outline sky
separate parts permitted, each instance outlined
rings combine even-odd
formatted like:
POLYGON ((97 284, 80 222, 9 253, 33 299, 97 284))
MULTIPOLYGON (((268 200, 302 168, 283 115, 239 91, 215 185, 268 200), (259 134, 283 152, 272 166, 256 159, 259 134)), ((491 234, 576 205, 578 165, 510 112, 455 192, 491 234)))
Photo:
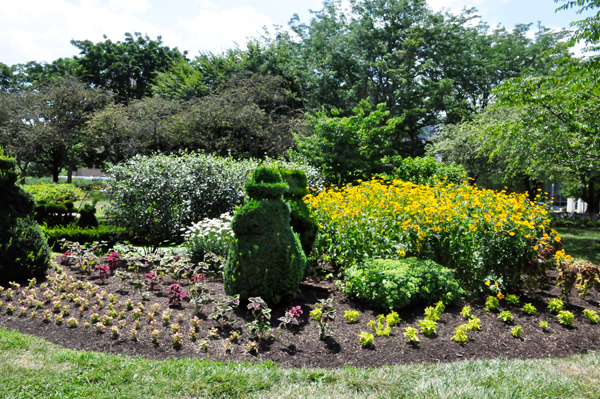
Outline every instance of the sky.
MULTIPOLYGON (((302 22, 309 22, 311 15, 310 10, 320 10, 323 4, 321 0, 146 0, 0 0, 2 19, 0 26, 0 62, 9 65, 31 61, 50 62, 60 57, 73 57, 79 50, 70 44, 71 39, 80 40, 103 41, 103 34, 114 41, 123 40, 125 32, 148 34, 153 39, 160 35, 166 45, 188 51, 188 57, 194 57, 201 51, 219 52, 238 44, 242 47, 248 38, 262 35, 264 25, 272 30, 273 25, 286 26, 294 14, 298 14, 302 22)), ((458 13, 464 6, 477 8, 483 20, 494 26, 498 24, 511 28, 518 23, 541 22, 546 26, 558 29, 563 27, 568 28, 571 21, 583 18, 572 11, 554 12, 558 5, 552 0, 428 0, 428 4, 435 10, 445 8, 458 13)))

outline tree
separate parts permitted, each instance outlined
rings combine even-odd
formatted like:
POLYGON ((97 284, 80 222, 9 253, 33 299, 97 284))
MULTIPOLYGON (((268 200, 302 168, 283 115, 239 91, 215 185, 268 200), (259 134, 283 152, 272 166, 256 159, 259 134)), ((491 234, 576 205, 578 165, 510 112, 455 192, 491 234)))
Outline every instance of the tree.
POLYGON ((113 42, 104 36, 105 41, 94 43, 89 40, 71 40, 72 44, 81 50, 80 56, 74 58, 79 65, 77 76, 96 87, 112 91, 117 101, 123 103, 127 103, 134 99, 140 99, 151 94, 151 85, 157 73, 167 71, 173 63, 185 58, 186 52, 182 53, 176 48, 172 49, 163 45, 160 35, 154 40, 137 32, 132 35, 126 32, 124 41, 113 42))
MULTIPOLYGON (((600 10, 593 16, 591 16, 582 20, 572 22, 571 26, 578 28, 573 36, 573 39, 578 42, 583 40, 586 44, 591 45, 598 44, 600 41, 600 10)), ((555 10, 557 11, 571 9, 578 7, 577 14, 581 14, 587 11, 591 11, 595 8, 600 8, 600 0, 555 0, 556 3, 562 2, 566 3, 555 10)))

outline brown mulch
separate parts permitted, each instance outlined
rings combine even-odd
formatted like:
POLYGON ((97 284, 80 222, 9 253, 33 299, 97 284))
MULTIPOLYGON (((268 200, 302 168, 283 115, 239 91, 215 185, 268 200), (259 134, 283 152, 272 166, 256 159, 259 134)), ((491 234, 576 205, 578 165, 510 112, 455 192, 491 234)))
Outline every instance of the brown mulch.
MULTIPOLYGON (((437 335, 426 337, 419 333, 419 345, 410 345, 403 334, 405 327, 417 327, 417 321, 423 318, 424 306, 401 309, 398 313, 403 321, 392 329, 390 337, 375 337, 374 348, 362 349, 357 335, 363 331, 372 332, 365 325, 382 311, 349 299, 338 290, 331 279, 308 278, 301 286, 301 292, 293 302, 274 308, 272 320, 273 334, 277 334, 278 320, 291 305, 302 306, 304 322, 298 327, 283 331, 278 337, 262 340, 258 353, 248 353, 247 342, 256 340, 243 326, 254 319, 243 303, 236 312, 237 321, 233 328, 241 335, 226 353, 223 347, 232 330, 220 328, 218 339, 207 338, 207 330, 218 326, 215 322, 206 318, 212 309, 212 304, 204 305, 198 317, 201 319, 197 342, 191 342, 187 335, 191 325, 189 321, 194 315, 194 306, 185 300, 181 307, 173 307, 173 324, 178 313, 184 314, 181 330, 184 337, 181 348, 175 349, 171 342, 171 327, 163 324, 158 313, 157 319, 160 335, 158 344, 152 344, 146 317, 141 317, 142 325, 137 341, 132 340, 129 332, 133 325, 131 310, 127 312, 127 326, 121 330, 118 339, 111 339, 109 327, 104 333, 97 333, 94 327, 84 328, 83 323, 90 320, 92 312, 91 307, 81 316, 71 303, 71 316, 79 317, 79 326, 75 328, 42 321, 40 308, 37 318, 30 318, 31 307, 25 317, 17 317, 18 299, 12 299, 16 310, 10 315, 5 312, 6 298, 2 295, 3 304, 0 308, 0 326, 41 337, 66 348, 123 354, 154 359, 193 358, 227 361, 271 361, 289 367, 310 367, 375 366, 431 362, 447 362, 466 359, 485 359, 500 358, 517 359, 555 357, 564 357, 600 349, 600 324, 592 325, 582 315, 584 307, 600 312, 600 295, 595 292, 583 300, 574 294, 565 309, 575 313, 574 327, 568 328, 558 323, 557 317, 546 309, 548 300, 560 295, 552 277, 545 288, 535 293, 524 291, 514 293, 521 296, 521 304, 518 308, 501 301, 501 310, 511 310, 515 322, 507 324, 498 319, 497 312, 485 312, 483 301, 468 303, 464 302, 448 306, 438 322, 437 335), (333 327, 333 336, 322 340, 318 338, 318 324, 307 316, 320 298, 332 298, 337 314, 333 327), (481 332, 469 332, 469 341, 463 345, 451 340, 457 326, 467 322, 459 313, 464 305, 471 306, 473 314, 481 319, 481 332), (356 309, 360 314, 360 322, 349 325, 343 317, 345 310, 356 309), (530 301, 539 312, 532 316, 525 315, 519 308, 530 301), (511 327, 521 324, 523 333, 521 340, 511 336, 511 327), (199 349, 198 342, 206 338, 209 345, 206 352, 199 349), (539 326, 539 321, 548 321, 550 332, 544 332, 539 326)), ((92 276, 92 281, 100 286, 99 292, 103 290, 118 295, 120 303, 131 298, 136 305, 141 302, 140 294, 129 286, 121 293, 119 281, 113 277, 103 284, 92 276)), ((154 303, 159 303, 162 311, 168 308, 167 288, 171 282, 165 281, 151 292, 150 300, 143 302, 147 312, 154 303)), ((214 299, 224 296, 223 285, 221 281, 208 281, 207 286, 214 299)), ((65 272, 84 281, 89 281, 87 276, 69 267, 64 267, 65 272)), ((116 310, 126 309, 123 305, 117 305, 116 310)), ((43 309, 51 309, 48 301, 43 309)), ((97 313, 104 314, 106 307, 97 313)))

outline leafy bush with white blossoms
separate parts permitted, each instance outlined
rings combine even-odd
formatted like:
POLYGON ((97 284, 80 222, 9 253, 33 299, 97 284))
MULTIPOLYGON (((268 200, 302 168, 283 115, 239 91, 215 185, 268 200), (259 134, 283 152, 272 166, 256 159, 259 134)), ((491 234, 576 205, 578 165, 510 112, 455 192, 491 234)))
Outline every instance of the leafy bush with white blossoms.
POLYGON ((242 204, 245 194, 243 189, 249 176, 259 165, 292 169, 300 169, 306 173, 309 186, 316 188, 323 187, 323 178, 320 171, 310 166, 297 163, 271 159, 261 160, 254 159, 236 160, 232 158, 198 153, 192 153, 179 156, 158 154, 151 156, 136 156, 109 169, 106 173, 114 179, 109 190, 112 199, 110 209, 106 210, 113 223, 126 229, 147 244, 156 245, 161 242, 181 239, 181 229, 205 218, 213 218, 225 212, 232 212, 236 205, 242 204))
POLYGON ((206 218, 184 229, 184 237, 186 241, 184 245, 188 250, 192 263, 201 263, 204 259, 204 255, 208 253, 213 253, 222 257, 226 257, 228 252, 229 244, 234 235, 231 226, 233 216, 228 213, 224 213, 218 218, 206 218))

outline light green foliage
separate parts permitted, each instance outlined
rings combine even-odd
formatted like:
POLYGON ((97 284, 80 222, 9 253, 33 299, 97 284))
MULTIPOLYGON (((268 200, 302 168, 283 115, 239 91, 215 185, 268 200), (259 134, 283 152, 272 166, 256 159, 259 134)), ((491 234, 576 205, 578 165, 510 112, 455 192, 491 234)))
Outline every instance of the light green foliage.
MULTIPOLYGON (((235 206, 241 204, 245 195, 243 189, 252 171, 258 167, 259 160, 242 160, 196 153, 179 156, 156 155, 149 157, 137 156, 108 170, 107 174, 115 179, 112 183, 110 192, 112 197, 111 207, 105 212, 115 223, 148 242, 155 245, 166 240, 179 239, 182 233, 182 229, 203 218, 216 217, 226 212, 232 212, 235 206)), ((306 172, 309 187, 322 187, 323 181, 317 169, 305 165, 269 159, 262 161, 266 167, 282 167, 288 169, 298 169, 306 172)))
POLYGON ((516 295, 512 294, 508 294, 505 299, 507 302, 513 305, 518 306, 520 302, 520 297, 516 295))
POLYGON ((348 323, 352 324, 358 322, 360 318, 359 312, 356 310, 346 310, 344 316, 348 323))
POLYGON ((378 336, 389 336, 391 332, 391 326, 389 325, 385 316, 380 314, 376 322, 372 320, 372 321, 368 322, 366 326, 371 327, 372 331, 378 336))
POLYGON ((422 333, 426 336, 437 333, 437 323, 434 321, 426 319, 418 321, 418 325, 422 333))
POLYGON ((366 332, 361 332, 358 336, 360 340, 361 345, 364 349, 364 347, 372 346, 374 343, 374 335, 366 332))
POLYGON ((500 319, 507 323, 511 323, 513 321, 513 317, 510 311, 502 311, 504 312, 500 312, 498 316, 498 319, 500 319))
POLYGON ((545 333, 549 331, 548 322, 546 321, 541 321, 540 320, 539 325, 545 333))
POLYGON ((455 340, 455 341, 460 343, 464 343, 468 341, 468 331, 470 330, 468 324, 462 324, 464 325, 460 325, 455 329, 454 334, 451 338, 451 340, 455 340))
POLYGON ((445 304, 441 301, 440 301, 436 303, 434 307, 427 307, 424 312, 425 314, 425 319, 435 322, 437 322, 445 309, 445 304))
POLYGON ((419 340, 416 334, 417 334, 417 329, 412 327, 406 327, 405 330, 406 331, 402 334, 405 335, 407 338, 408 342, 413 343, 419 342, 419 340))
POLYGON ((480 319, 474 316, 472 316, 472 317, 467 324, 469 332, 470 331, 480 331, 481 329, 480 319))
MULTIPOLYGON (((573 39, 578 42, 583 41, 589 45, 598 45, 600 41, 600 33, 599 29, 600 21, 600 16, 597 12, 595 15, 591 15, 582 20, 575 21, 570 24, 573 27, 577 27, 577 30, 574 32, 573 39)), ((555 0, 556 3, 563 2, 565 3, 555 10, 557 11, 578 8, 577 14, 589 15, 588 12, 600 7, 600 2, 597 0, 555 0)))
POLYGON ((584 309, 583 312, 584 315, 587 320, 592 324, 596 324, 600 321, 600 317, 596 311, 588 309, 584 309))
POLYGON ((511 330, 512 336, 516 338, 521 338, 522 336, 522 327, 519 325, 514 327, 511 330))
POLYGON ((228 253, 229 247, 234 234, 231 228, 231 223, 233 218, 229 213, 224 213, 218 218, 206 218, 184 229, 183 234, 185 241, 184 245, 187 249, 192 263, 198 263, 204 260, 204 254, 213 253, 222 257, 226 257, 228 253))
POLYGON ((550 299, 548 303, 548 309, 553 312, 556 313, 560 313, 558 312, 562 311, 564 305, 562 300, 555 298, 554 299, 550 299))
POLYGON ((574 319, 574 315, 572 312, 566 311, 559 311, 557 317, 559 321, 559 323, 564 325, 565 326, 572 327, 573 325, 574 319))
POLYGON ((384 158, 383 162, 391 164, 394 170, 383 175, 390 180, 397 179, 414 183, 420 185, 434 185, 441 182, 445 183, 462 184, 466 181, 466 173, 463 167, 455 164, 447 164, 438 162, 434 157, 416 157, 414 158, 408 157, 393 156, 384 158))
POLYGON ((485 306, 485 310, 488 311, 498 310, 499 306, 499 301, 497 297, 495 296, 488 296, 488 298, 486 301, 485 306))
POLYGON ((464 306, 462 310, 461 311, 461 315, 466 319, 470 319, 474 317, 471 312, 471 307, 469 306, 464 306))
POLYGON ((37 202, 58 203, 70 202, 74 203, 82 199, 85 195, 83 190, 71 184, 41 183, 39 184, 30 184, 21 186, 26 190, 32 194, 37 202))
POLYGON ((386 316, 386 320, 389 326, 392 327, 398 324, 401 320, 401 319, 396 311, 392 311, 387 315, 386 316))
POLYGON ((522 309, 525 314, 529 315, 533 315, 535 314, 537 310, 531 303, 528 303, 524 305, 522 309))
POLYGON ((34 210, 35 203, 33 196, 15 184, 17 179, 17 174, 14 169, 15 159, 5 155, 3 150, 0 146, 0 204, 0 263, 0 281, 19 281, 34 277, 40 278, 44 276, 50 257, 50 250, 43 236, 40 228, 31 216, 34 210))
POLYGON ((454 271, 443 267, 431 261, 414 258, 388 260, 376 259, 367 261, 362 264, 350 266, 344 272, 345 281, 342 285, 342 289, 345 294, 354 296, 391 310, 401 308, 416 303, 432 303, 441 299, 449 303, 457 300, 461 297, 462 293, 459 283, 454 277, 454 271))
POLYGON ((259 296, 267 303, 277 304, 283 297, 290 298, 295 295, 299 287, 300 281, 304 278, 306 259, 298 237, 290 227, 290 209, 281 197, 288 188, 287 183, 283 182, 277 169, 269 168, 259 168, 254 172, 251 180, 245 185, 250 199, 244 206, 237 210, 232 223, 232 227, 235 237, 231 244, 224 272, 224 289, 230 295, 239 294, 241 300, 259 296))
POLYGON ((316 321, 320 321, 322 313, 321 308, 315 308, 315 309, 309 312, 309 316, 314 320, 316 321))

